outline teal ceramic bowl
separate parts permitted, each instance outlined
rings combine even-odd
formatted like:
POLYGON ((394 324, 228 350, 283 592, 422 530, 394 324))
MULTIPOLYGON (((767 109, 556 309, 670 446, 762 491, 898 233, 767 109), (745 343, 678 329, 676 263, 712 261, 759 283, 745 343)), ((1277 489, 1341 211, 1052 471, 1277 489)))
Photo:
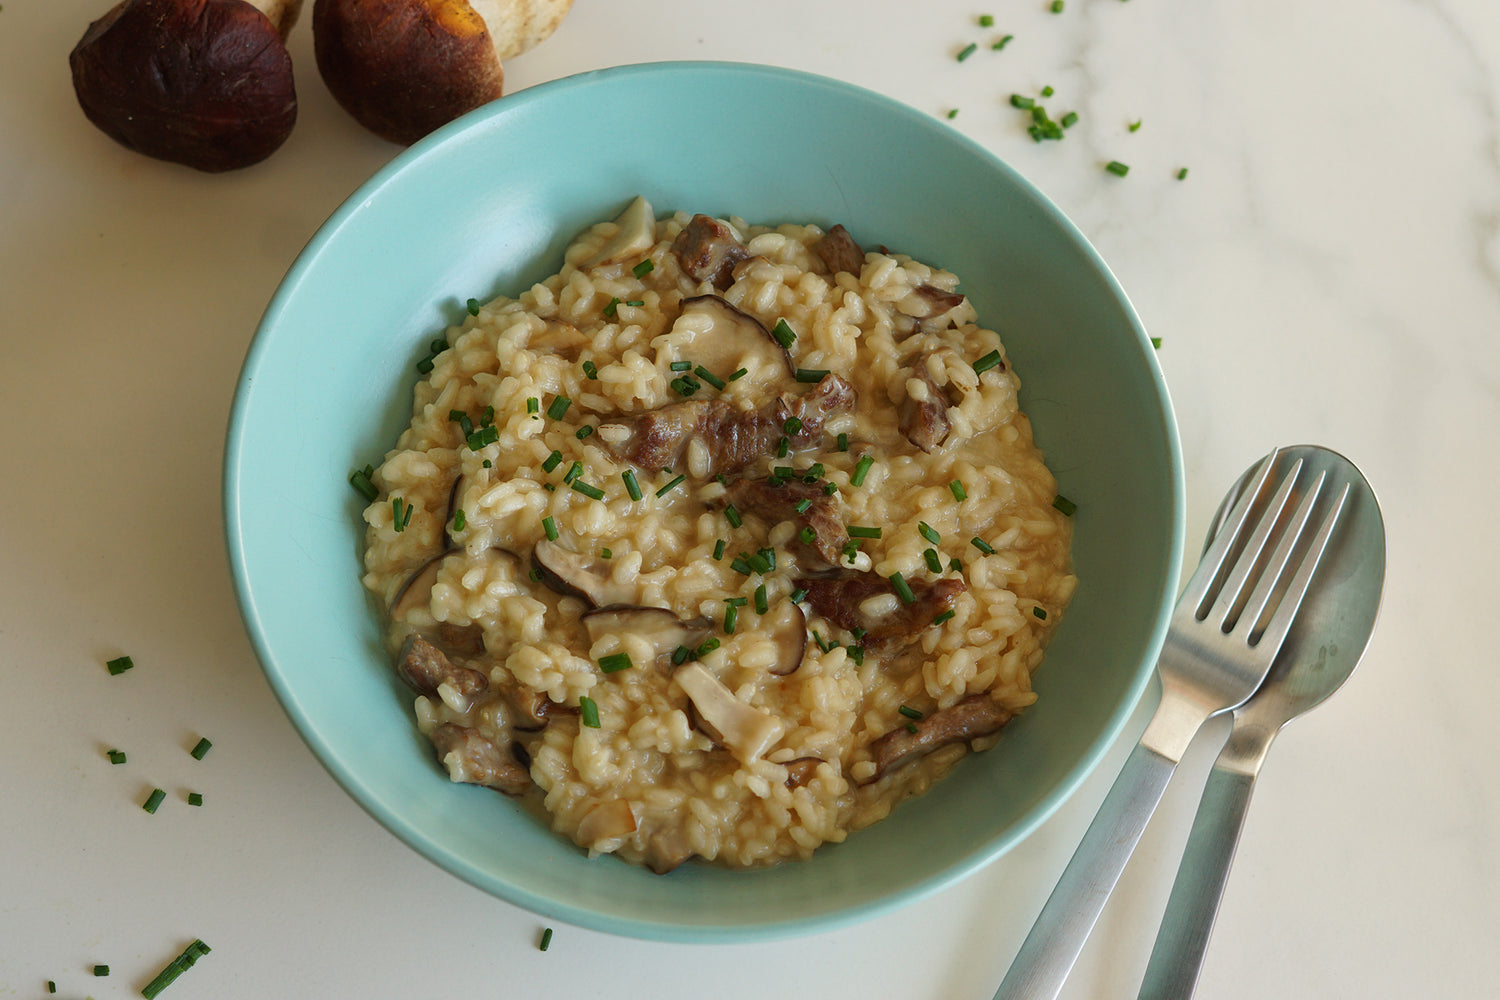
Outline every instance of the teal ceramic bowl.
POLYGON ((1061 212, 1001 161, 931 116, 844 83, 778 69, 732 64, 675 63, 623 67, 536 86, 469 115, 399 155, 331 216, 290 269, 249 348, 233 406, 225 463, 226 534, 243 619, 271 686, 308 745, 337 780, 375 819, 427 858, 475 886, 552 919, 630 936, 687 941, 749 940, 827 928, 880 913, 951 883, 1003 853, 1037 827, 1079 784, 1119 733, 1149 681, 1175 591, 1185 523, 1180 453, 1168 396, 1148 338, 1106 265, 1061 212), (1065 495, 1075 500, 1077 597, 1035 682, 1041 698, 990 752, 969 757, 928 795, 901 805, 888 820, 819 851, 812 860, 749 873, 691 864, 663 877, 607 857, 591 860, 512 799, 448 781, 413 724, 409 695, 395 679, 380 646, 378 615, 360 586, 363 500, 346 483, 348 471, 379 459, 408 421, 415 364, 470 297, 516 292, 558 268, 565 243, 590 222, 614 216, 637 193, 657 207, 767 221, 843 223, 869 244, 886 244, 957 272, 983 320, 1002 333, 1040 443, 1065 495))

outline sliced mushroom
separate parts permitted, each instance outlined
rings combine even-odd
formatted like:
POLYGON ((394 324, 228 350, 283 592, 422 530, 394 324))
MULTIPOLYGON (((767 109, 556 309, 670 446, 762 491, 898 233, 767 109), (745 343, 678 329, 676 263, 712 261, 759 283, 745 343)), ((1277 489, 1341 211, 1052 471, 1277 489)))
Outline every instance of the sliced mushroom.
POLYGON ((847 570, 838 571, 795 579, 794 586, 805 591, 805 599, 815 612, 834 624, 861 636, 860 642, 870 651, 880 653, 909 644, 939 616, 953 607, 959 595, 968 589, 960 578, 943 578, 932 581, 914 580, 908 583, 914 599, 909 603, 895 602, 894 611, 872 615, 864 604, 875 596, 890 595, 894 600, 895 590, 889 581, 875 573, 847 570))
POLYGON ((793 544, 807 549, 829 566, 838 565, 847 540, 845 504, 837 494, 829 496, 824 490, 822 482, 809 483, 796 479, 778 484, 772 480, 757 478, 737 478, 729 483, 723 499, 726 504, 733 504, 742 514, 752 514, 771 526, 786 521, 812 529, 812 541, 804 542, 798 535, 793 544))
POLYGON ((821 758, 808 756, 794 759, 785 763, 788 774, 785 784, 789 788, 793 789, 804 786, 812 780, 816 773, 817 767, 824 762, 821 758))
POLYGON ((679 826, 660 827, 647 836, 644 860, 647 866, 656 874, 663 875, 675 869, 695 854, 679 826))
POLYGON ((529 772, 515 760, 513 756, 500 750, 494 743, 472 728, 446 723, 437 727, 428 735, 441 761, 453 781, 483 785, 513 796, 523 794, 531 784, 529 772))
POLYGON ((419 608, 425 609, 430 606, 431 590, 437 579, 442 562, 448 553, 445 551, 427 561, 411 574, 397 591, 390 604, 389 613, 393 621, 406 621, 412 612, 419 608))
POLYGON ((637 196, 616 220, 617 230, 592 257, 582 264, 584 269, 620 263, 643 254, 655 244, 655 218, 652 206, 643 196, 637 196))
POLYGON ((579 824, 575 837, 581 846, 594 847, 604 842, 626 836, 636 831, 637 823, 629 803, 621 799, 612 799, 597 804, 586 813, 579 824))
POLYGON ((703 617, 684 621, 667 608, 626 605, 615 605, 595 609, 585 613, 581 619, 589 635, 591 643, 596 643, 606 635, 634 635, 651 643, 657 658, 669 656, 680 647, 695 649, 712 633, 714 626, 713 620, 703 617))
POLYGON ((785 732, 785 725, 773 715, 739 700, 731 690, 700 664, 691 663, 681 667, 673 677, 687 695, 702 722, 714 730, 709 735, 743 762, 749 762, 759 758, 772 748, 785 732))
POLYGON ((476 625, 460 625, 444 622, 439 622, 436 632, 437 645, 446 652, 465 657, 476 657, 485 651, 484 634, 482 626, 476 625))
POLYGON ((857 277, 861 274, 865 256, 864 252, 842 224, 836 224, 827 231, 825 235, 812 245, 812 250, 827 266, 831 274, 849 272, 857 277))
POLYGON ((769 632, 777 650, 776 661, 768 672, 780 676, 790 675, 800 667, 806 651, 807 633, 805 614, 797 603, 789 600, 777 602, 760 620, 760 627, 769 632))
POLYGON ((541 540, 533 547, 532 562, 543 583, 561 595, 581 597, 595 607, 633 603, 636 595, 634 585, 615 582, 609 575, 608 561, 574 553, 549 540, 541 540))
POLYGON ((672 250, 677 257, 684 272, 697 281, 710 281, 721 290, 728 288, 733 282, 733 268, 751 255, 732 228, 721 221, 702 214, 694 216, 673 243, 672 250))
POLYGON ((488 688, 488 678, 480 672, 453 664, 441 649, 418 634, 412 634, 406 639, 401 648, 396 666, 396 674, 407 684, 422 694, 430 696, 437 695, 440 687, 445 683, 466 700, 471 701, 488 688))
POLYGON ((524 685, 503 687, 502 693, 505 703, 511 710, 509 714, 511 727, 517 731, 534 732, 542 729, 549 723, 551 715, 576 712, 575 710, 551 701, 545 694, 524 685))
POLYGON ((795 376, 795 364, 789 352, 758 319, 736 307, 718 295, 706 294, 683 299, 677 321, 664 339, 658 362, 689 360, 724 378, 741 368, 783 374, 789 378, 795 376))
POLYGON ((958 742, 965 742, 997 732, 1012 719, 1013 713, 983 693, 969 696, 949 708, 938 711, 909 726, 904 725, 881 736, 869 745, 876 768, 874 773, 859 784, 872 784, 890 771, 946 745, 958 742))

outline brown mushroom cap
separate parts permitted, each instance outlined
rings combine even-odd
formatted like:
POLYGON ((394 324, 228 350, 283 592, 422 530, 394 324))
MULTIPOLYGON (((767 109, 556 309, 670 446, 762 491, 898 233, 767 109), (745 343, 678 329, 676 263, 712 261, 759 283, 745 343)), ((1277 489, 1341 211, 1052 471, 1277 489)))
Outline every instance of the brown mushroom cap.
POLYGON ((494 41, 481 15, 465 0, 315 0, 313 11, 314 51, 319 72, 338 103, 371 132, 396 144, 410 144, 457 117, 502 95, 503 71, 494 41))
POLYGON ((246 0, 124 0, 88 28, 69 56, 76 97, 89 120, 118 143, 145 155, 212 173, 239 168, 264 160, 284 143, 296 122, 297 108, 291 61, 281 34, 296 16, 297 3, 266 3, 281 20, 277 23, 246 0))

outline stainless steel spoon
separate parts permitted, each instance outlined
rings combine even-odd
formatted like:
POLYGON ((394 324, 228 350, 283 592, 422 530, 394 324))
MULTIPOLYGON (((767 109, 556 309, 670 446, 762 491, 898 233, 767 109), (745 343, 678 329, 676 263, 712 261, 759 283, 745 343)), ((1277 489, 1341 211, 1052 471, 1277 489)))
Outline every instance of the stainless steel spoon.
MULTIPOLYGON (((1358 470, 1342 456, 1319 447, 1286 448, 1277 457, 1278 464, 1300 460, 1352 483, 1341 530, 1324 553, 1322 584, 1309 592, 1268 675, 1254 696, 1234 710, 1232 730, 1208 778, 1139 995, 1140 1000, 1185 1000, 1193 995, 1257 776, 1272 741, 1286 723, 1319 704, 1341 686, 1363 656, 1378 613, 1385 569, 1385 532, 1376 496, 1358 470)), ((1256 470, 1251 469, 1225 501, 1207 538, 1210 544, 1220 530, 1237 494, 1256 470)))

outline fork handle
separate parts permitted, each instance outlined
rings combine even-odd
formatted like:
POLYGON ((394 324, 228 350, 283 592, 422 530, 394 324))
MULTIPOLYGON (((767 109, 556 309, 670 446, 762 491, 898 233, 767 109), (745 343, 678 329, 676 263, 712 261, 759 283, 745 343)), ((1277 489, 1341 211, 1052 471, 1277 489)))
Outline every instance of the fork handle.
POLYGON ((995 1000, 1013 1000, 1056 997, 1158 804, 1178 761, 1141 743, 1134 748, 1027 937, 995 996, 995 1000))
POLYGON ((1211 771, 1199 805, 1144 978, 1138 1000, 1187 1000, 1193 996, 1253 791, 1257 774, 1226 766, 1221 759, 1211 771))

